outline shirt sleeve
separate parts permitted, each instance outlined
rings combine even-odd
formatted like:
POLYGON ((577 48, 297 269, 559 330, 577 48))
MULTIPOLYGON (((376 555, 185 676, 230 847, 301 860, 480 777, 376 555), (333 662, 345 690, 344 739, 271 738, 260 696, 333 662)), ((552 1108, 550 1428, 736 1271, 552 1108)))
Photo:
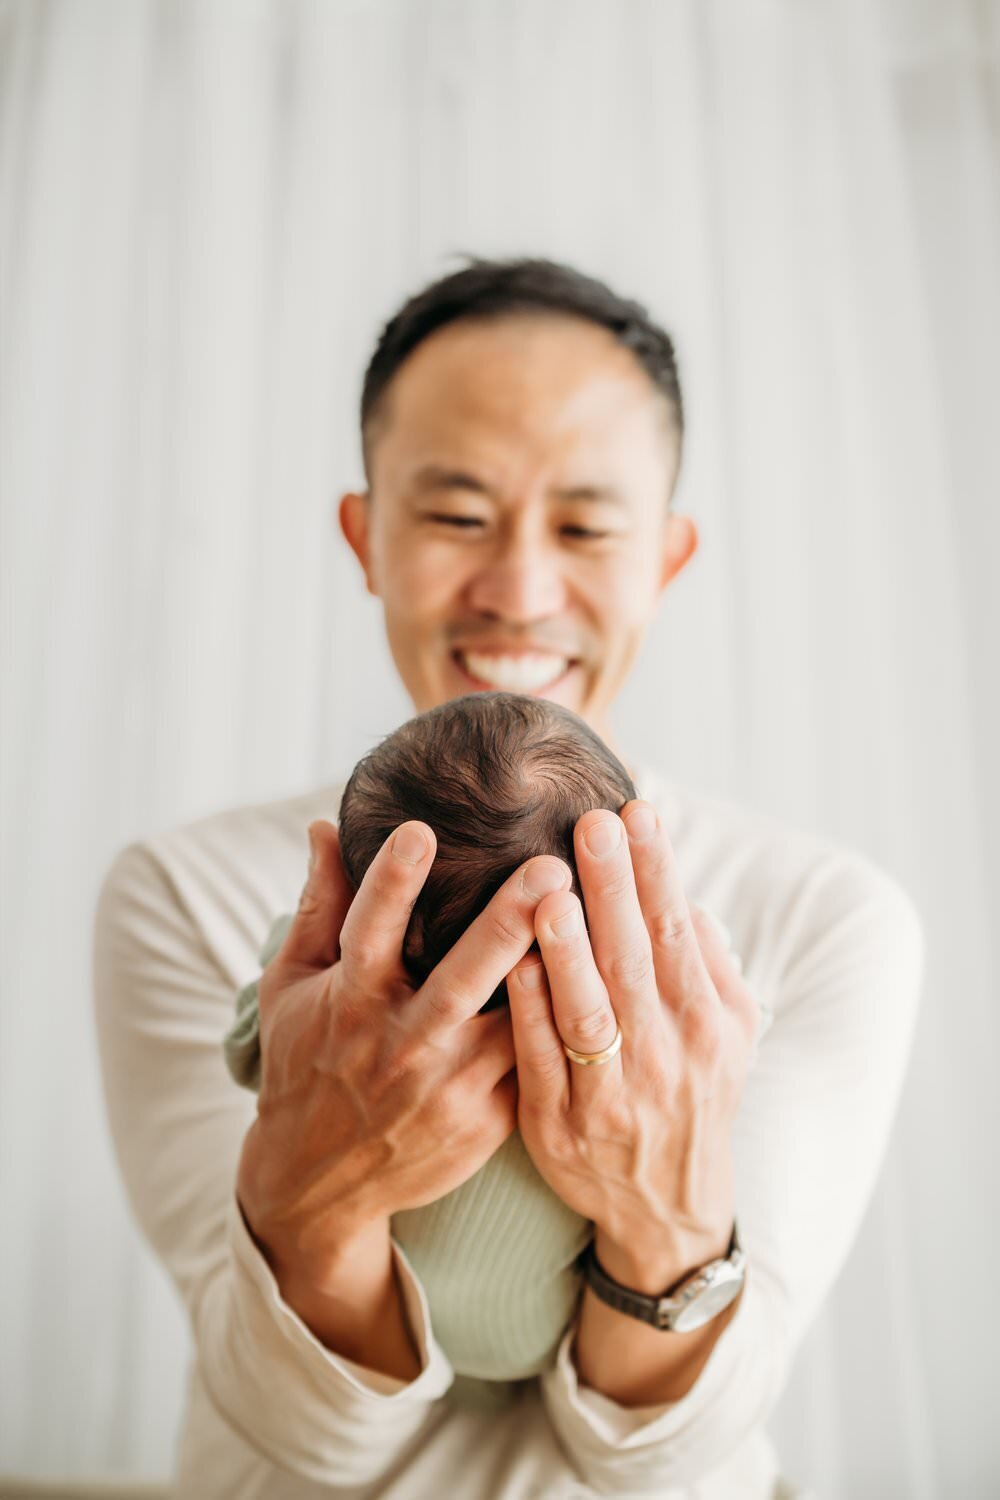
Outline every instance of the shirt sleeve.
POLYGON ((433 1338, 426 1296, 399 1245, 392 1245, 407 1315, 421 1361, 421 1372, 408 1384, 363 1368, 325 1348, 283 1301, 270 1268, 251 1237, 235 1196, 235 1176, 243 1139, 255 1113, 255 1098, 230 1080, 219 1041, 232 1021, 234 984, 218 963, 169 872, 148 845, 132 844, 118 855, 105 878, 98 901, 94 935, 94 990, 98 1041, 111 1134, 129 1198, 140 1227, 173 1280, 186 1306, 203 1383, 220 1415, 252 1447, 276 1465, 320 1482, 363 1485, 388 1470, 426 1422, 454 1377, 448 1360, 433 1338))
POLYGON ((693 1485, 720 1465, 752 1431, 765 1423, 783 1391, 797 1346, 844 1264, 881 1170, 911 1048, 924 969, 924 939, 917 911, 904 889, 861 855, 840 854, 824 859, 799 891, 782 936, 783 962, 770 996, 776 1016, 747 1082, 732 1136, 739 1227, 749 1269, 739 1304, 692 1389, 677 1403, 627 1409, 581 1383, 570 1354, 572 1330, 564 1337, 554 1367, 541 1377, 543 1399, 562 1447, 581 1478, 598 1494, 638 1494, 693 1485))

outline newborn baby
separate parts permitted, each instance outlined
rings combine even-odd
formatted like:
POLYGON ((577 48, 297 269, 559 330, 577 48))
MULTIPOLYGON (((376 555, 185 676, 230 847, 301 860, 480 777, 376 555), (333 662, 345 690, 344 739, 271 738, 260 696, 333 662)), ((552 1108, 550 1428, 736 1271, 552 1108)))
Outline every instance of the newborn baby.
MULTIPOLYGON (((573 870, 573 890, 580 895, 573 850, 573 829, 578 818, 593 807, 616 811, 638 795, 626 769, 595 733, 572 711, 545 700, 503 692, 481 692, 450 701, 409 720, 360 761, 344 788, 338 818, 342 864, 355 892, 377 851, 400 823, 417 818, 435 830, 438 849, 404 935, 403 962, 417 988, 515 869, 535 854, 554 854, 573 870)), ((573 1318, 582 1281, 574 1263, 592 1236, 592 1225, 563 1204, 538 1174, 517 1132, 465 1183, 430 1205, 392 1215, 391 1232, 428 1293, 433 1331, 457 1374, 501 1382, 533 1376, 553 1363, 561 1337, 573 1318)), ((256 980, 237 997, 237 1020, 223 1041, 227 1064, 238 1084, 257 1090, 261 1079, 256 980)), ((281 946, 292 916, 275 921, 259 959, 266 965, 281 946)), ((507 1003, 506 984, 502 981, 482 1010, 507 1003)))
MULTIPOLYGON (((343 866, 355 891, 379 849, 400 822, 416 818, 432 826, 438 846, 429 875, 412 912, 404 942, 403 963, 419 987, 513 871, 533 855, 554 854, 573 870, 573 890, 580 895, 573 850, 573 828, 580 815, 594 807, 616 810, 638 795, 627 771, 599 737, 573 712, 547 701, 505 692, 486 692, 452 700, 409 721, 360 761, 344 789, 338 823, 343 866)), ((490 1010, 508 1001, 504 981, 481 1009, 490 1010)))

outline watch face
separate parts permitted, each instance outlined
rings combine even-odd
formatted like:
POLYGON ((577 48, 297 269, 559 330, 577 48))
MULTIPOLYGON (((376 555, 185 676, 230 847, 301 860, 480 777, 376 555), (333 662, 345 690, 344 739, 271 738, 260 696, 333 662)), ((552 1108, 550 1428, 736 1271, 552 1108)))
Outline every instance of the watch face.
POLYGON ((721 1283, 708 1286, 677 1314, 672 1323, 673 1329, 678 1332, 690 1331, 700 1326, 725 1308, 736 1296, 740 1289, 741 1281, 735 1278, 725 1280, 721 1283))

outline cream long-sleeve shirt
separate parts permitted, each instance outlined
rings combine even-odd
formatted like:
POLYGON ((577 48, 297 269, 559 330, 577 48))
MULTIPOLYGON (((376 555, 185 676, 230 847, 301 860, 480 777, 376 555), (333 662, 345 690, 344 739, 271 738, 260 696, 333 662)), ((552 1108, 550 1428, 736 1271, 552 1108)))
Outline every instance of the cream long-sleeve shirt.
POLYGON ((94 984, 99 1045, 112 1135, 133 1211, 186 1305, 195 1351, 177 1456, 174 1493, 185 1500, 305 1500, 334 1492, 348 1500, 567 1500, 595 1494, 693 1500, 770 1500, 787 1493, 765 1424, 785 1385, 795 1350, 847 1257, 879 1173, 909 1056, 923 972, 922 924, 906 891, 867 857, 640 769, 636 786, 663 814, 689 901, 705 905, 729 927, 749 985, 775 1013, 748 1079, 732 1132, 737 1217, 749 1267, 742 1299, 693 1388, 680 1402, 628 1410, 578 1382, 566 1334, 553 1367, 507 1392, 508 1405, 481 1411, 458 1404, 451 1365, 435 1338, 425 1292, 399 1245, 393 1248, 423 1369, 410 1384, 364 1369, 324 1348, 283 1301, 271 1271, 249 1235, 233 1191, 242 1140, 255 1114, 256 1098, 231 1082, 221 1048, 237 991, 259 972, 258 952, 275 914, 295 909, 306 872, 308 822, 337 816, 343 781, 298 798, 230 810, 131 844, 115 858, 101 888, 95 924, 94 984))

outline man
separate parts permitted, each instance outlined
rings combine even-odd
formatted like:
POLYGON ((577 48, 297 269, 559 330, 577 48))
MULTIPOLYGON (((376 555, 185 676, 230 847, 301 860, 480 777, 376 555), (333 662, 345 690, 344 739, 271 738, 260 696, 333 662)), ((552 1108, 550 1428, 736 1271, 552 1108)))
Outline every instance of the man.
POLYGON ((108 872, 98 909, 95 976, 101 1051, 115 1142, 137 1217, 187 1302, 197 1353, 179 1459, 178 1495, 298 1497, 327 1492, 393 1500, 451 1492, 476 1500, 642 1493, 759 1499, 790 1493, 762 1427, 782 1391, 796 1346, 844 1261, 875 1183, 905 1069, 922 974, 922 933, 909 896, 870 860, 737 808, 666 784, 616 747, 607 717, 665 589, 696 550, 696 525, 672 508, 684 417, 671 343, 641 308, 564 266, 478 261, 415 296, 384 329, 361 396, 366 491, 342 496, 339 523, 384 611, 390 650, 416 711, 488 687, 540 694, 571 707, 617 749, 642 795, 616 813, 596 808, 578 821, 574 842, 588 925, 562 860, 539 855, 515 872, 419 990, 406 983, 400 953, 409 913, 434 858, 433 828, 404 823, 378 854, 353 902, 340 864, 335 823, 340 785, 272 806, 240 809, 128 846, 108 872), (390 1234, 392 1214, 437 1200, 476 1173, 516 1128, 548 1187, 595 1226, 578 1315, 553 1367, 491 1413, 461 1407, 418 1280, 390 1234), (219 1044, 269 921, 301 883, 300 850, 308 826, 313 859, 294 923, 260 984, 262 1084, 258 1110, 226 1077, 219 1044), (741 964, 695 903, 720 915, 733 933, 741 964), (506 976, 511 1011, 478 1012, 506 976), (763 1005, 776 1015, 766 1046, 755 1056, 763 1005))

